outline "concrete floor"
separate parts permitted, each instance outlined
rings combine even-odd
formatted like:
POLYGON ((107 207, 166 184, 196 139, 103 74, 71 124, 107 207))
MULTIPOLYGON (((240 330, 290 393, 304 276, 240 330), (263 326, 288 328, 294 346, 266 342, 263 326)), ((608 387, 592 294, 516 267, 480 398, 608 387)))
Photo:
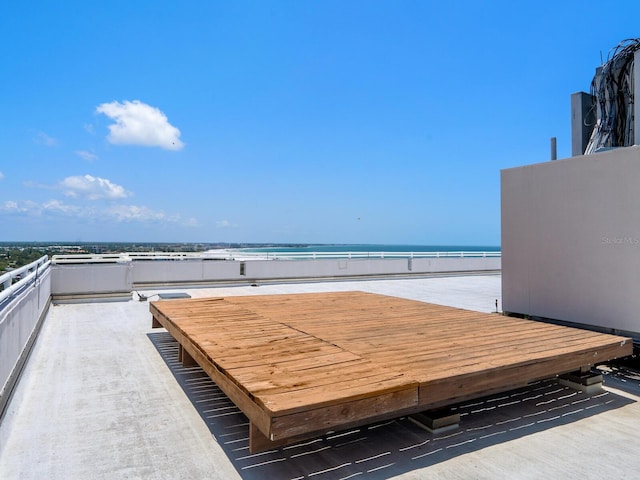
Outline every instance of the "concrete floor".
MULTIPOLYGON (((456 408, 463 418, 458 430, 438 435, 425 432, 405 418, 326 436, 310 442, 255 455, 248 454, 248 421, 198 367, 184 368, 177 362, 177 343, 162 329, 152 330, 148 304, 134 300, 126 302, 53 305, 0 426, 0 479, 61 479, 140 478, 241 479, 441 478, 445 479, 636 478, 640 476, 640 373, 636 370, 613 364, 605 369, 606 392, 589 396, 548 380, 529 387, 466 403, 456 408)), ((456 276, 411 279, 355 281, 168 290, 186 291, 194 297, 327 291, 362 290, 489 312, 495 311, 495 301, 500 299, 500 276, 456 276)))

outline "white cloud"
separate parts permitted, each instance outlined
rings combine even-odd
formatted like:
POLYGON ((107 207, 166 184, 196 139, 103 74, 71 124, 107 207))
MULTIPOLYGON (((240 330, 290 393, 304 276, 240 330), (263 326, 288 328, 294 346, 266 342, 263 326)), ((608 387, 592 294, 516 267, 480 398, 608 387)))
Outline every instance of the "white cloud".
POLYGON ((171 221, 171 218, 166 216, 164 212, 160 211, 155 211, 144 206, 126 205, 116 205, 108 208, 106 212, 108 215, 118 221, 160 221, 167 220, 171 221))
POLYGON ((42 210, 48 212, 60 214, 65 215, 82 215, 83 210, 80 206, 67 204, 58 200, 51 200, 42 204, 42 210))
POLYGON ((0 171, 0 180, 3 180, 5 178, 4 174, 0 171))
POLYGON ((58 144, 58 140, 50 136, 43 132, 38 132, 35 139, 34 138, 35 142, 43 145, 51 147, 59 145, 58 144))
POLYGON ((115 199, 126 198, 132 194, 126 191, 122 186, 112 183, 110 180, 98 177, 94 177, 90 175, 72 176, 66 178, 59 183, 65 195, 74 198, 82 198, 91 200, 106 199, 115 199))
POLYGON ((200 226, 198 219, 191 217, 183 217, 178 214, 170 214, 144 206, 123 204, 117 201, 133 195, 121 186, 114 183, 107 179, 88 175, 67 177, 55 185, 42 185, 29 182, 26 186, 57 191, 65 195, 68 200, 52 199, 44 202, 22 201, 7 200, 0 204, 0 214, 36 218, 40 220, 67 218, 84 223, 94 223, 98 222, 106 224, 131 223, 169 225, 173 228, 177 225, 191 228, 200 226))
POLYGON ((79 156, 85 160, 90 161, 92 161, 98 159, 98 156, 94 154, 91 152, 84 150, 79 150, 75 152, 78 156, 79 156))
POLYGON ((20 208, 17 202, 13 201, 6 201, 1 205, 0 206, 0 210, 1 212, 10 213, 16 213, 20 212, 20 208))
POLYGON ((216 223, 216 227, 219 228, 234 228, 238 226, 237 224, 233 224, 227 220, 225 219, 226 220, 217 221, 216 223))
POLYGON ((11 201, 5 201, 0 207, 0 213, 19 214, 35 215, 39 215, 42 210, 42 206, 32 201, 18 202, 9 200, 11 201))
POLYGON ((184 220, 179 214, 169 215, 162 211, 156 211, 145 206, 129 205, 113 205, 104 210, 103 215, 108 218, 120 222, 162 223, 173 224, 179 224, 186 227, 195 227, 199 226, 199 222, 194 217, 184 220))
POLYGON ((122 103, 116 101, 109 103, 103 103, 96 108, 96 112, 104 114, 117 123, 109 126, 110 133, 107 138, 110 143, 149 146, 155 146, 169 150, 180 150, 185 146, 179 139, 181 131, 169 123, 165 114, 157 108, 143 103, 138 100, 126 101, 122 103))
POLYGON ((94 135, 95 133, 94 127, 93 124, 86 124, 85 123, 84 128, 89 134, 94 135))
POLYGON ((94 204, 89 205, 72 204, 53 199, 42 203, 38 203, 30 201, 21 202, 11 201, 6 201, 0 205, 0 214, 7 214, 37 217, 44 219, 48 217, 54 218, 65 217, 89 222, 118 223, 126 222, 147 223, 153 223, 179 225, 186 227, 197 227, 200 223, 194 218, 184 219, 179 215, 168 215, 162 211, 156 211, 145 206, 127 205, 112 205, 104 207, 95 207, 94 204))

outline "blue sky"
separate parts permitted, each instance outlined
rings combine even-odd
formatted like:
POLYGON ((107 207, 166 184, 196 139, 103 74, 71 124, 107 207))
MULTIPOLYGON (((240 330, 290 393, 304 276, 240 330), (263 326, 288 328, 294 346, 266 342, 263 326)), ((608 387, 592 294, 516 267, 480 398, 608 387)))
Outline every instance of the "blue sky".
POLYGON ((0 16, 0 241, 268 242, 498 245, 500 241, 500 169, 548 160, 550 136, 557 136, 559 158, 570 156, 570 93, 588 89, 596 66, 621 40, 639 36, 640 3, 626 2, 622 14, 597 2, 429 1, 170 1, 54 1, 7 2, 0 16))

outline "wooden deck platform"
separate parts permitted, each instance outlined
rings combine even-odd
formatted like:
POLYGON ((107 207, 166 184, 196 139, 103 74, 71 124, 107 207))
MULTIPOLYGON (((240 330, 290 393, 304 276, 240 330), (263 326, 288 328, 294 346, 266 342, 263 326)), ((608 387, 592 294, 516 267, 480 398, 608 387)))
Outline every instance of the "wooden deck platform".
POLYGON ((165 327, 180 344, 180 356, 183 363, 196 362, 250 419, 250 448, 252 452, 365 423, 447 406, 462 400, 523 386, 533 381, 551 377, 632 353, 632 341, 627 338, 492 314, 488 314, 363 292, 270 295, 157 301, 150 304, 154 327, 165 327))

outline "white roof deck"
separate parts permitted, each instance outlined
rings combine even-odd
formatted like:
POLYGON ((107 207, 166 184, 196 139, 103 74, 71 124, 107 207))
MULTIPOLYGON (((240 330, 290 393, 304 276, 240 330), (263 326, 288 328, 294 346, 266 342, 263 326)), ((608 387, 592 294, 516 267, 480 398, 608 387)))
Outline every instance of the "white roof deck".
MULTIPOLYGON (((183 368, 177 360, 177 343, 163 330, 152 330, 148 303, 134 300, 127 302, 66 304, 52 306, 0 426, 0 478, 90 479, 95 478, 319 479, 360 478, 442 478, 449 479, 486 478, 636 478, 640 473, 640 373, 620 366, 606 371, 605 392, 590 396, 547 380, 530 387, 462 404, 459 409, 462 419, 459 429, 440 435, 429 434, 405 418, 327 436, 302 444, 253 455, 248 452, 248 421, 198 367, 183 368)), ((494 311, 496 299, 500 300, 501 280, 499 274, 402 279, 286 284, 189 289, 167 289, 163 292, 187 292, 193 297, 360 290, 488 312, 494 311)))

